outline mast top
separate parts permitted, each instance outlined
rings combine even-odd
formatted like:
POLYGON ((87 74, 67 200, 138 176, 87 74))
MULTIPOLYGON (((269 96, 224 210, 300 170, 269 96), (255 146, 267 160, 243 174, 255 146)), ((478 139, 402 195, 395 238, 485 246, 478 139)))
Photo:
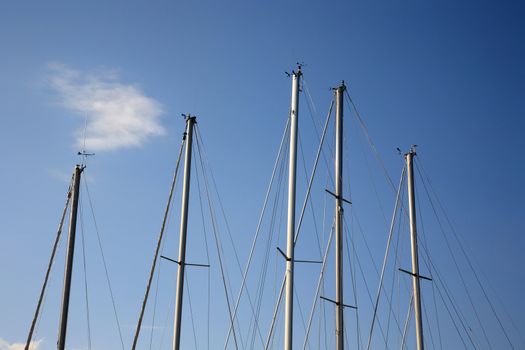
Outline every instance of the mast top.
POLYGON ((302 76, 302 67, 305 65, 302 63, 297 62, 297 70, 292 70, 291 73, 285 71, 286 76, 290 77, 293 76, 296 78, 302 76))
POLYGON ((331 90, 338 91, 336 90, 340 90, 342 92, 346 90, 346 85, 344 80, 342 80, 340 85, 337 87, 332 88, 331 90))
POLYGON ((410 149, 406 154, 405 152, 405 157, 409 156, 407 155, 415 156, 417 154, 416 149, 417 145, 413 144, 415 145, 411 145, 410 149))
POLYGON ((304 64, 297 62, 297 71, 292 71, 292 74, 296 76, 297 77, 301 76, 302 74, 302 68, 304 64))
POLYGON ((186 114, 182 113, 184 114, 181 114, 184 118, 186 121, 191 120, 196 121, 196 116, 192 116, 190 113, 186 114))
POLYGON ((86 167, 86 165, 84 164, 76 164, 75 166, 75 170, 77 169, 81 172, 83 172, 86 167))

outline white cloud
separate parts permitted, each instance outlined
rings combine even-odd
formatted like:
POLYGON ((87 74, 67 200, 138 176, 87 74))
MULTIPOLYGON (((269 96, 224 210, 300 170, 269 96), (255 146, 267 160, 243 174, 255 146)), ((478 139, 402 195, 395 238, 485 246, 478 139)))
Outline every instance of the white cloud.
MULTIPOLYGON (((0 350, 23 350, 25 347, 25 343, 14 343, 10 344, 5 340, 1 338, 0 339, 0 350)), ((42 339, 40 340, 31 342, 29 348, 31 350, 38 350, 43 340, 42 339)))
MULTIPOLYGON (((60 102, 63 107, 71 110, 83 118, 87 118, 85 137, 86 151, 116 150, 120 148, 141 146, 145 140, 152 136, 162 135, 165 131, 159 121, 163 112, 161 104, 153 98, 148 97, 136 86, 122 83, 117 80, 118 74, 114 71, 93 72, 85 73, 72 69, 64 65, 55 63, 50 65, 50 85, 60 94, 60 102)), ((82 149, 84 142, 84 125, 76 131, 76 146, 82 149)))

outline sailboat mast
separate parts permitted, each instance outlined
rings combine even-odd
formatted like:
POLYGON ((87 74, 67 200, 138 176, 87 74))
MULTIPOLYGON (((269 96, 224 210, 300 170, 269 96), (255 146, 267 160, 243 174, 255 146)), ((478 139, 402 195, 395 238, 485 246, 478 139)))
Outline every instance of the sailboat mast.
POLYGON ((407 166, 409 214, 411 242, 412 264, 413 296, 414 294, 414 310, 416 325, 416 332, 417 350, 424 350, 423 336, 422 315, 420 292, 420 281, 418 255, 417 234, 416 219, 415 198, 413 169, 413 158, 416 154, 415 148, 413 146, 410 151, 405 156, 407 166))
POLYGON ((188 210, 190 184, 191 168, 192 144, 193 132, 193 128, 196 121, 196 117, 188 115, 186 117, 186 139, 185 160, 183 186, 180 231, 179 254, 176 299, 174 325, 173 350, 179 350, 180 346, 181 332, 182 307, 183 297, 184 281, 185 265, 186 245, 188 210))
POLYGON ((336 270, 336 350, 344 350, 344 325, 343 310, 344 306, 343 299, 343 236, 342 232, 343 218, 342 216, 343 212, 342 204, 343 192, 342 180, 343 164, 342 154, 343 156, 343 95, 346 88, 343 82, 336 90, 336 110, 335 131, 336 135, 335 148, 335 199, 336 203, 335 208, 336 215, 335 222, 335 256, 336 260, 335 264, 336 270))
POLYGON ((67 251, 63 290, 62 305, 60 320, 60 324, 57 348, 59 350, 64 350, 66 341, 67 324, 70 295, 72 273, 74 252, 76 229, 80 181, 83 167, 77 164, 74 171, 74 178, 72 198, 72 204, 70 216, 67 251))
POLYGON ((292 350, 293 336, 293 305, 294 271, 294 251, 296 192, 296 174, 297 152, 298 109, 300 79, 302 74, 301 70, 301 66, 298 66, 297 72, 292 72, 292 91, 290 113, 290 142, 289 165, 288 200, 287 242, 286 265, 286 296, 285 319, 285 329, 284 350, 292 350))

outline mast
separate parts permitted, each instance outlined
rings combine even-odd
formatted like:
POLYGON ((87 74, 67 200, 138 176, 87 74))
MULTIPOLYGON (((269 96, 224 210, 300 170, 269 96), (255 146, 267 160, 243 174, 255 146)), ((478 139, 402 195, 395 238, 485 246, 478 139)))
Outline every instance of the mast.
POLYGON ((176 298, 173 342, 173 350, 179 350, 180 346, 182 309, 184 282, 186 245, 188 210, 190 183, 193 128, 196 121, 196 117, 189 115, 186 116, 186 142, 185 157, 184 174, 182 200, 181 218, 180 227, 180 236, 179 253, 178 268, 177 285, 176 298))
POLYGON ((342 182, 343 162, 342 156, 343 150, 343 94, 346 88, 343 82, 336 90, 336 112, 335 131, 336 135, 335 148, 335 199, 336 203, 335 208, 336 215, 335 224, 335 256, 336 260, 335 264, 336 270, 336 350, 344 350, 344 323, 343 310, 344 306, 343 301, 343 239, 342 228, 343 224, 342 219, 343 210, 342 206, 343 190, 342 182))
POLYGON ((405 155, 407 166, 409 213, 411 242, 412 264, 413 296, 414 294, 414 310, 416 326, 416 330, 417 350, 424 350, 423 337, 422 312, 420 294, 420 281, 418 256, 417 233, 416 220, 415 197, 413 171, 413 157, 416 155, 415 146, 412 146, 411 150, 405 155))
POLYGON ((74 178, 72 198, 72 204, 70 216, 67 253, 64 280, 61 315, 60 318, 60 324, 57 348, 59 350, 64 350, 65 346, 66 338, 68 314, 70 296, 71 282, 73 263, 74 250, 76 230, 77 214, 81 174, 84 168, 77 164, 74 171, 74 178))
POLYGON ((295 224, 296 177, 297 147, 298 111, 299 90, 300 78, 302 74, 300 64, 296 72, 292 71, 292 91, 290 113, 290 142, 289 165, 288 200, 287 242, 286 263, 286 297, 285 320, 285 327, 284 350, 292 350, 293 336, 293 299, 294 277, 294 246, 295 224))

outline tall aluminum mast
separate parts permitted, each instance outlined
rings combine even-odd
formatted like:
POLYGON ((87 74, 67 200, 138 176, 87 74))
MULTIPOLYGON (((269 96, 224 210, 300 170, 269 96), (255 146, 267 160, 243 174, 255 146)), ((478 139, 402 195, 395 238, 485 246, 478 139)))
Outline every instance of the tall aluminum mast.
POLYGON ((180 237, 179 252, 178 267, 177 286, 174 325, 173 350, 179 350, 180 346, 181 332, 182 306, 183 298, 185 265, 186 245, 188 210, 190 184, 191 168, 192 145, 193 131, 194 125, 196 122, 196 117, 188 115, 186 116, 186 138, 185 159, 183 184, 182 203, 180 229, 180 237))
POLYGON ((294 271, 294 247, 295 225, 296 176, 297 150, 298 109, 300 79, 302 74, 300 64, 297 70, 297 72, 292 72, 292 91, 290 113, 290 142, 289 165, 288 202, 287 240, 286 265, 286 297, 285 320, 285 329, 284 350, 292 350, 293 336, 293 305, 294 271))
POLYGON ((336 202, 335 209, 336 214, 335 223, 335 242, 336 292, 336 350, 344 350, 344 322, 343 311, 344 307, 343 298, 343 236, 342 231, 343 221, 343 210, 342 206, 343 190, 342 182, 343 162, 343 95, 346 88, 343 82, 340 86, 335 89, 336 93, 336 112, 335 131, 336 135, 335 148, 335 198, 336 202))
POLYGON ((418 255, 417 234, 416 220, 415 197, 413 171, 413 158, 416 154, 414 146, 405 156, 407 166, 408 188, 409 215, 410 223, 411 246, 412 260, 412 272, 414 303, 414 310, 416 326, 416 332, 417 350, 424 350, 421 301, 420 296, 420 281, 418 255))
POLYGON ((68 240, 64 281, 61 313, 57 349, 60 350, 64 350, 66 341, 67 324, 70 295, 72 273, 74 252, 76 229, 79 194, 80 182, 82 171, 85 168, 77 164, 74 171, 74 179, 72 197, 72 204, 70 216, 68 240))

